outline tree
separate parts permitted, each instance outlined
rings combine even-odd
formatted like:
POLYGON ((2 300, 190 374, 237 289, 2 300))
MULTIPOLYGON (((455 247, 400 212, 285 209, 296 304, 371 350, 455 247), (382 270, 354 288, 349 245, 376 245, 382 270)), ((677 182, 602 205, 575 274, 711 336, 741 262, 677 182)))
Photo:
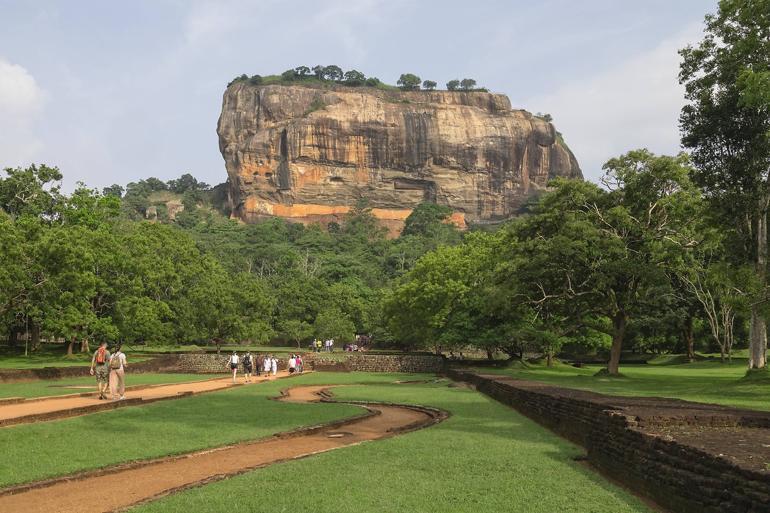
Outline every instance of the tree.
POLYGON ((364 74, 356 70, 351 70, 344 73, 344 83, 349 86, 359 86, 364 84, 366 79, 364 74))
POLYGON ((378 78, 374 77, 368 77, 365 82, 366 87, 375 87, 379 86, 382 82, 378 78))
POLYGON ((434 81, 428 80, 424 80, 422 84, 423 88, 430 91, 434 90, 438 84, 434 81))
POLYGON ((476 86, 476 80, 467 78, 465 78, 460 81, 460 88, 466 91, 470 91, 473 90, 476 86))
POLYGON ((456 79, 454 79, 447 82, 446 85, 447 90, 452 91, 453 91, 457 90, 460 86, 460 80, 456 79))
POLYGON ((697 192, 690 182, 686 155, 657 157, 646 150, 636 150, 607 162, 604 167, 606 192, 593 184, 563 180, 556 183, 555 191, 543 197, 533 216, 517 226, 514 235, 524 254, 517 269, 517 281, 525 277, 524 283, 529 285, 526 295, 535 310, 550 323, 556 321, 562 334, 585 326, 613 336, 607 371, 618 375, 620 358, 630 320, 652 307, 668 279, 665 271, 672 268, 679 253, 694 244, 689 226, 694 220, 693 205, 697 192))
POLYGON ((150 177, 144 180, 144 181, 150 191, 163 191, 168 189, 168 185, 161 180, 155 177, 150 177))
POLYGON ((300 349, 302 341, 310 338, 313 334, 313 326, 303 320, 293 319, 289 319, 280 323, 278 329, 280 334, 284 336, 289 341, 297 343, 297 348, 300 349))
POLYGON ((410 73, 401 74, 397 82, 401 89, 406 91, 413 90, 419 90, 421 81, 420 77, 410 73))
POLYGON ((190 191, 205 191, 210 189, 209 185, 203 182, 199 182, 196 178, 189 173, 185 173, 177 179, 168 181, 168 188, 173 192, 180 194, 190 191))
POLYGON ((735 256, 738 262, 753 263, 760 292, 752 303, 749 342, 749 369, 766 367, 767 333, 766 315, 768 250, 767 221, 770 196, 770 117, 765 95, 760 94, 766 74, 770 68, 770 40, 767 36, 770 25, 770 4, 765 0, 722 0, 716 14, 706 16, 705 38, 697 45, 681 50, 680 82, 685 85, 687 104, 683 107, 680 118, 683 145, 691 151, 696 171, 692 178, 702 187, 714 210, 720 212, 725 224, 733 224, 742 236, 742 246, 735 256))
POLYGON ((123 187, 117 184, 113 184, 112 186, 106 187, 102 189, 102 194, 105 196, 114 196, 118 198, 122 197, 124 191, 123 187))
POLYGON ((405 221, 401 234, 403 236, 413 235, 438 240, 446 244, 455 244, 460 241, 460 236, 456 226, 449 220, 453 210, 445 205, 440 205, 430 202, 423 202, 418 205, 410 214, 405 221))
POLYGON ((251 85, 260 85, 262 82, 262 78, 260 75, 256 74, 257 75, 254 75, 248 79, 248 83, 251 85))
POLYGON ((355 326, 347 315, 335 308, 327 308, 318 313, 313 326, 316 336, 323 339, 333 339, 339 343, 346 343, 354 341, 355 331, 355 326))
POLYGON ((553 118, 550 114, 546 113, 542 113, 538 112, 535 116, 541 119, 546 122, 550 123, 553 122, 553 118))
POLYGON ((34 164, 26 168, 8 168, 4 169, 7 178, 0 178, 0 208, 13 218, 25 215, 39 217, 52 218, 56 216, 58 206, 62 200, 60 188, 60 183, 62 176, 58 168, 34 164))
POLYGON ((325 79, 337 82, 342 80, 344 76, 342 69, 338 66, 334 65, 330 65, 323 68, 323 75, 325 79))
POLYGON ((295 70, 294 69, 290 69, 285 71, 281 74, 281 80, 286 81, 293 81, 297 79, 297 74, 295 70))
POLYGON ((326 78, 324 72, 325 67, 321 65, 317 65, 312 68, 312 71, 316 78, 320 80, 324 80, 326 78))
POLYGON ((294 67, 295 76, 296 76, 300 78, 304 78, 310 75, 311 71, 309 67, 305 66, 299 66, 295 68, 294 67))

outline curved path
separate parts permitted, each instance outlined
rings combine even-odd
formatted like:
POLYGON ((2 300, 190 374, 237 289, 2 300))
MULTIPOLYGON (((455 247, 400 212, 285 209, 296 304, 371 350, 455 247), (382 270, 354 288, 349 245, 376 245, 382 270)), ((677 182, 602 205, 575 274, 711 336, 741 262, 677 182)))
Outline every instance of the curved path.
MULTIPOLYGON (((436 410, 407 406, 371 404, 362 406, 366 411, 360 416, 278 435, 261 441, 247 442, 216 449, 111 468, 8 489, 0 491, 0 512, 22 511, 26 513, 95 513, 119 511, 140 503, 147 502, 184 489, 215 481, 274 463, 303 457, 371 440, 381 439, 403 432, 424 427, 443 420, 446 416, 436 410), (120 493, 94 493, 94 490, 120 490, 120 493)), ((297 402, 317 402, 321 393, 330 386, 304 386, 292 389, 281 399, 297 402)))
MULTIPOLYGON (((29 399, 16 402, 8 401, 0 401, 0 427, 32 422, 70 417, 126 406, 132 406, 161 400, 178 398, 190 395, 220 390, 242 384, 242 377, 236 384, 232 384, 232 378, 228 377, 209 380, 141 387, 126 390, 126 399, 121 401, 99 400, 95 394, 82 394, 29 399)), ((282 371, 276 376, 254 378, 256 383, 288 376, 288 372, 282 371)))

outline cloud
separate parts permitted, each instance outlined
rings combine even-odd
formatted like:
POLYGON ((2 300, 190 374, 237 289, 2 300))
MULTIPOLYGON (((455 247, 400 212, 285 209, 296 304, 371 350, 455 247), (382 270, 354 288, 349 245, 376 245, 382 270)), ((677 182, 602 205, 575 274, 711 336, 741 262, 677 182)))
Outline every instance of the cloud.
POLYGON ((41 115, 47 100, 47 94, 42 90, 33 76, 23 67, 0 57, 0 134, 0 163, 1 167, 24 165, 39 156, 43 144, 35 135, 35 126, 41 115))
POLYGON ((673 37, 664 41, 654 48, 634 56, 593 76, 577 78, 552 92, 530 98, 524 103, 529 109, 551 113, 557 129, 563 132, 566 141, 575 154, 587 179, 596 181, 602 174, 601 165, 610 158, 632 149, 645 147, 656 153, 677 153, 680 149, 678 123, 678 116, 683 103, 684 92, 678 81, 679 61, 678 50, 700 38, 700 24, 693 24, 673 37))

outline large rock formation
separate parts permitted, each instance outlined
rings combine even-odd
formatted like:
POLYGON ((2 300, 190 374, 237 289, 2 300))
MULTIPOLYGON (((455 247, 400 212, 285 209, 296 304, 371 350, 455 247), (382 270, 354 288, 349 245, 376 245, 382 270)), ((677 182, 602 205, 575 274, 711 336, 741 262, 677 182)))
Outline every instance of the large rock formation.
POLYGON ((516 214, 530 195, 545 188, 547 182, 555 177, 583 178, 579 166, 553 125, 522 110, 512 110, 507 96, 481 92, 384 91, 379 89, 338 87, 330 89, 280 85, 256 86, 237 81, 226 89, 217 131, 229 178, 232 215, 246 221, 265 216, 280 216, 304 222, 336 220, 364 197, 377 215, 395 234, 415 205, 427 200, 450 206, 455 212, 453 220, 460 225, 501 220, 516 214))

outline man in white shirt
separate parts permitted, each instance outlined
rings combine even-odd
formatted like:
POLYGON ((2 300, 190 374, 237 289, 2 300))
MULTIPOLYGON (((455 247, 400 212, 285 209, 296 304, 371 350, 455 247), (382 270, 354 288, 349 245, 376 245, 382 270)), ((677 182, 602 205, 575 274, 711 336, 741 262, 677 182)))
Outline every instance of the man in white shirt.
POLYGON ((292 354, 288 362, 288 370, 290 374, 293 374, 296 370, 296 358, 294 354, 292 354))

